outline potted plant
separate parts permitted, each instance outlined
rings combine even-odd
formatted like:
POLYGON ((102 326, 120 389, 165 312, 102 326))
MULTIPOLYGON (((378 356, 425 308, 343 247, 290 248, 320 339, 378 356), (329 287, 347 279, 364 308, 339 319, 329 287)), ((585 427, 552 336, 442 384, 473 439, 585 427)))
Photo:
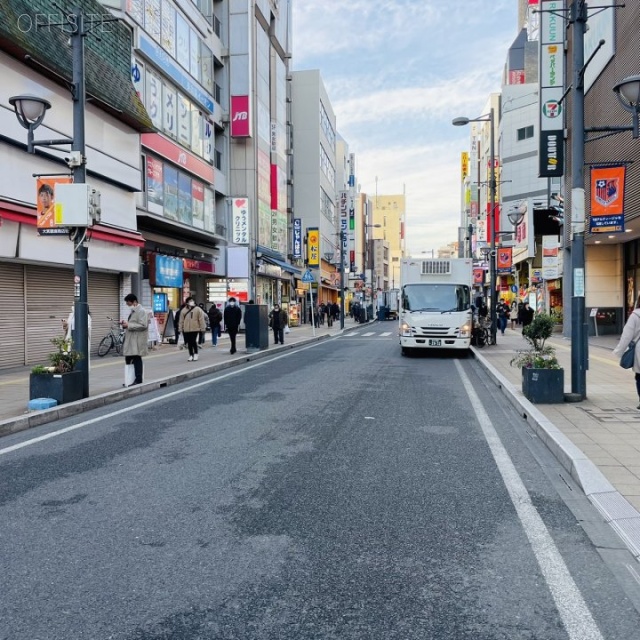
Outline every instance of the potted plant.
POLYGON ((547 314, 538 314, 531 323, 523 329, 523 336, 530 345, 529 349, 521 351, 511 360, 511 365, 520 367, 522 371, 522 390, 525 397, 534 403, 564 403, 564 371, 558 362, 554 348, 545 344, 554 331, 555 321, 553 317, 547 314))
POLYGON ((79 352, 74 349, 71 341, 61 337, 50 339, 56 350, 48 355, 50 366, 38 365, 32 368, 30 376, 30 399, 43 398, 54 398, 59 405, 77 400, 83 397, 82 373, 75 370, 75 366, 82 356, 79 352))

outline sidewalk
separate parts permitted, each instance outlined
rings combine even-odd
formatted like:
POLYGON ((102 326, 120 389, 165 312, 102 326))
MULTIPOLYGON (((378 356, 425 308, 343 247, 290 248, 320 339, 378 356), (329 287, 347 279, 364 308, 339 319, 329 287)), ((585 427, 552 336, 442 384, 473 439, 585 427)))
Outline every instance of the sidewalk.
MULTIPOLYGON (((589 369, 587 373, 587 399, 582 402, 553 405, 533 405, 524 398, 521 389, 521 370, 510 366, 510 360, 518 350, 528 348, 520 330, 507 329, 505 336, 497 335, 497 345, 474 349, 475 356, 506 397, 531 424, 537 434, 547 445, 589 498, 622 537, 636 557, 640 558, 640 415, 633 373, 620 367, 617 359, 610 353, 619 339, 608 336, 589 339, 589 369)), ((559 362, 565 370, 565 392, 571 392, 571 342, 561 336, 554 336, 547 342, 556 348, 559 362)))
MULTIPOLYGON (((237 340, 237 353, 231 356, 229 339, 226 333, 219 339, 217 347, 212 347, 210 333, 206 335, 207 343, 200 349, 198 362, 187 362, 188 352, 180 349, 175 345, 164 344, 151 351, 144 359, 144 385, 123 389, 124 371, 124 358, 110 354, 102 358, 92 355, 90 363, 90 398, 103 401, 90 403, 94 406, 105 404, 169 384, 211 373, 217 369, 232 366, 234 362, 241 362, 314 340, 314 332, 311 325, 305 324, 298 327, 292 327, 290 333, 285 335, 285 344, 281 346, 273 344, 273 334, 269 330, 269 349, 250 354, 246 351, 244 334, 239 334, 237 340)), ((89 408, 87 400, 62 406, 66 410, 32 412, 27 411, 29 396, 29 377, 31 366, 7 370, 0 370, 0 436, 60 418, 64 414, 73 415, 89 408), (29 424, 25 419, 15 420, 29 416, 29 424)), ((315 339, 340 334, 340 326, 338 321, 331 329, 324 325, 315 330, 315 339)), ((361 326, 348 317, 345 321, 345 330, 361 326)))

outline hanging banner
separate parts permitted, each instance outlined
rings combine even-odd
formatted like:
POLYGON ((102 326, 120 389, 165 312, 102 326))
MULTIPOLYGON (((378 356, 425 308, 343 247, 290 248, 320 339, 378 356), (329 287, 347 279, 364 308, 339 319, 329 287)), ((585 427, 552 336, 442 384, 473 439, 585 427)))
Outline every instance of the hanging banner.
POLYGON ((320 233, 318 228, 307 228, 307 263, 309 267, 320 267, 320 233))
POLYGON ((292 255, 294 259, 298 259, 302 258, 302 218, 294 218, 293 223, 293 251, 292 255))
POLYGON ((510 273, 512 268, 512 247, 500 247, 497 251, 497 263, 496 265, 498 273, 510 273))
POLYGON ((550 235, 546 236, 542 236, 542 280, 556 280, 559 276, 559 237, 554 235, 550 235))
POLYGON ((474 268, 473 271, 473 284, 476 285, 483 285, 484 283, 484 278, 485 270, 481 268, 474 268))
POLYGON ((69 231, 68 227, 58 227, 56 223, 55 208, 55 190, 56 184, 68 184, 72 182, 72 177, 39 177, 36 184, 37 190, 36 208, 37 214, 37 231, 39 235, 68 235, 69 231))
POLYGON ((469 152, 461 152, 461 181, 463 182, 469 174, 469 152))
POLYGON ((626 166, 610 166, 608 167, 592 167, 591 172, 590 233, 615 233, 624 232, 624 193, 626 166))
POLYGON ((249 202, 248 198, 234 198, 232 201, 232 240, 234 244, 245 245, 249 243, 249 202))

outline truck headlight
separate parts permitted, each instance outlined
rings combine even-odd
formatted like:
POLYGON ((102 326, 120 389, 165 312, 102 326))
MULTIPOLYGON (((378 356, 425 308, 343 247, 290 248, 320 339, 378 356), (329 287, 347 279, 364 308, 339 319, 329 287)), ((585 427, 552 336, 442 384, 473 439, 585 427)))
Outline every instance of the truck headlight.
POLYGON ((471 333, 471 324, 467 323, 460 327, 459 334, 459 336, 464 338, 469 337, 470 337, 471 333))
POLYGON ((405 322, 403 322, 400 327, 400 332, 403 337, 410 337, 411 335, 411 329, 409 325, 405 322))

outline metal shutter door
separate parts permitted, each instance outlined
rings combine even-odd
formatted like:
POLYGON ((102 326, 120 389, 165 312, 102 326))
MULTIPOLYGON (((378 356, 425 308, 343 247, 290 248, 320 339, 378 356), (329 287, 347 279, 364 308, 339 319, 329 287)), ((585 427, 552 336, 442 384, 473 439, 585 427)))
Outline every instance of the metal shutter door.
POLYGON ((101 339, 108 334, 111 324, 107 317, 107 315, 119 321, 119 275, 115 274, 95 272, 90 272, 88 286, 88 300, 92 323, 91 340, 91 352, 95 354, 101 339))
POLYGON ((24 269, 23 265, 18 264, 0 263, 0 286, 5 312, 0 315, 0 368, 23 366, 25 362, 24 354, 25 350, 25 329, 23 320, 24 298, 24 269))
POLYGON ((47 356, 54 348, 50 341, 52 338, 64 335, 61 319, 67 319, 73 303, 73 271, 69 269, 35 266, 25 266, 26 272, 26 288, 25 292, 27 303, 26 326, 27 350, 27 364, 48 364, 47 356))

